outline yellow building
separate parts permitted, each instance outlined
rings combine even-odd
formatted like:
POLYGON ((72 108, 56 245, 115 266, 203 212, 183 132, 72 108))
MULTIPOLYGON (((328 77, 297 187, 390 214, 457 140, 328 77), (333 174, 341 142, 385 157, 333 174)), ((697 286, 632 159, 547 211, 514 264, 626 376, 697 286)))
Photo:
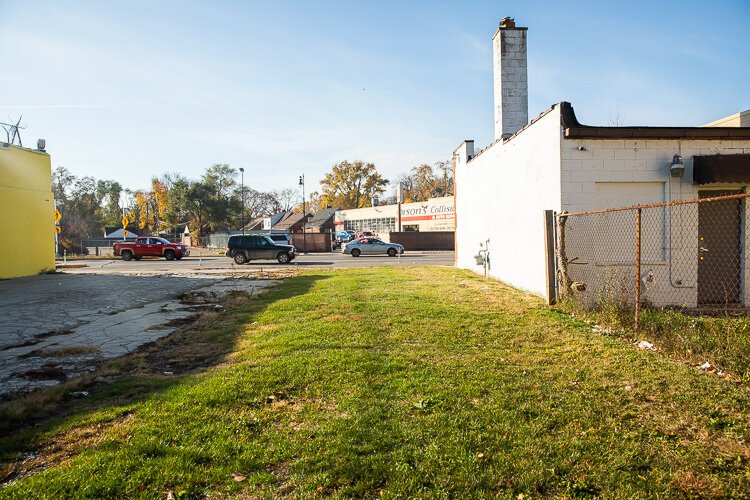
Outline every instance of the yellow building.
POLYGON ((51 158, 46 152, 24 148, 0 142, 0 279, 32 275, 55 269, 54 240, 54 202, 51 187, 51 158))
POLYGON ((702 126, 705 127, 750 127, 750 110, 746 110, 709 123, 702 126))

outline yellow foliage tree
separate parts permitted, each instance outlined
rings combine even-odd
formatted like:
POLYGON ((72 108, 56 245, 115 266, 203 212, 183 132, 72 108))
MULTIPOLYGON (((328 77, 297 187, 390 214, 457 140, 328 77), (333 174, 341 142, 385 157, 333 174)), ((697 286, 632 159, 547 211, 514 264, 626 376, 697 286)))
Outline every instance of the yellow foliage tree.
POLYGON ((346 209, 367 207, 371 205, 371 199, 384 193, 388 180, 382 178, 375 168, 374 164, 360 161, 351 162, 345 161, 331 167, 331 172, 325 175, 320 183, 323 188, 323 192, 320 198, 322 206, 329 205, 346 209))

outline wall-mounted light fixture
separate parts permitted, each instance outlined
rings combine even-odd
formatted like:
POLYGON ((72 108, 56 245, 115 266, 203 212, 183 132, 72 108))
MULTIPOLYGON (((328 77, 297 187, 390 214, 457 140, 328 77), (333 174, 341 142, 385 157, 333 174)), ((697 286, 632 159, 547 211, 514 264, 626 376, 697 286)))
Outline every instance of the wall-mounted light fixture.
POLYGON ((670 176, 675 178, 682 177, 684 173, 685 169, 681 156, 679 154, 675 154, 669 166, 670 176))

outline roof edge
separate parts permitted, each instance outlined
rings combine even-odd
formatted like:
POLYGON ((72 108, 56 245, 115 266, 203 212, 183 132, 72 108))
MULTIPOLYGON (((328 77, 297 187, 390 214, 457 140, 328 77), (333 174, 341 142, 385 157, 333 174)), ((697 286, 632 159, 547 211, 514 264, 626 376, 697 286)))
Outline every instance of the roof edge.
POLYGON ((561 109, 561 125, 564 131, 564 138, 569 139, 691 139, 750 139, 750 127, 660 127, 640 126, 618 127, 603 127, 583 125, 578 121, 571 103, 563 101, 560 105, 561 109))

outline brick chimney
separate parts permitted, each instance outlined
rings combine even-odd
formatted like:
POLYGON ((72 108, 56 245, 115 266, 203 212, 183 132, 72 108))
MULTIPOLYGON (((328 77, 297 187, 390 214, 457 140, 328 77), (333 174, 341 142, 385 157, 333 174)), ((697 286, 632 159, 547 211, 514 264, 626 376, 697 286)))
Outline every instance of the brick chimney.
POLYGON ((505 16, 500 23, 499 28, 493 37, 494 106, 495 139, 514 134, 528 123, 528 90, 527 67, 527 27, 516 27, 514 19, 505 16))

